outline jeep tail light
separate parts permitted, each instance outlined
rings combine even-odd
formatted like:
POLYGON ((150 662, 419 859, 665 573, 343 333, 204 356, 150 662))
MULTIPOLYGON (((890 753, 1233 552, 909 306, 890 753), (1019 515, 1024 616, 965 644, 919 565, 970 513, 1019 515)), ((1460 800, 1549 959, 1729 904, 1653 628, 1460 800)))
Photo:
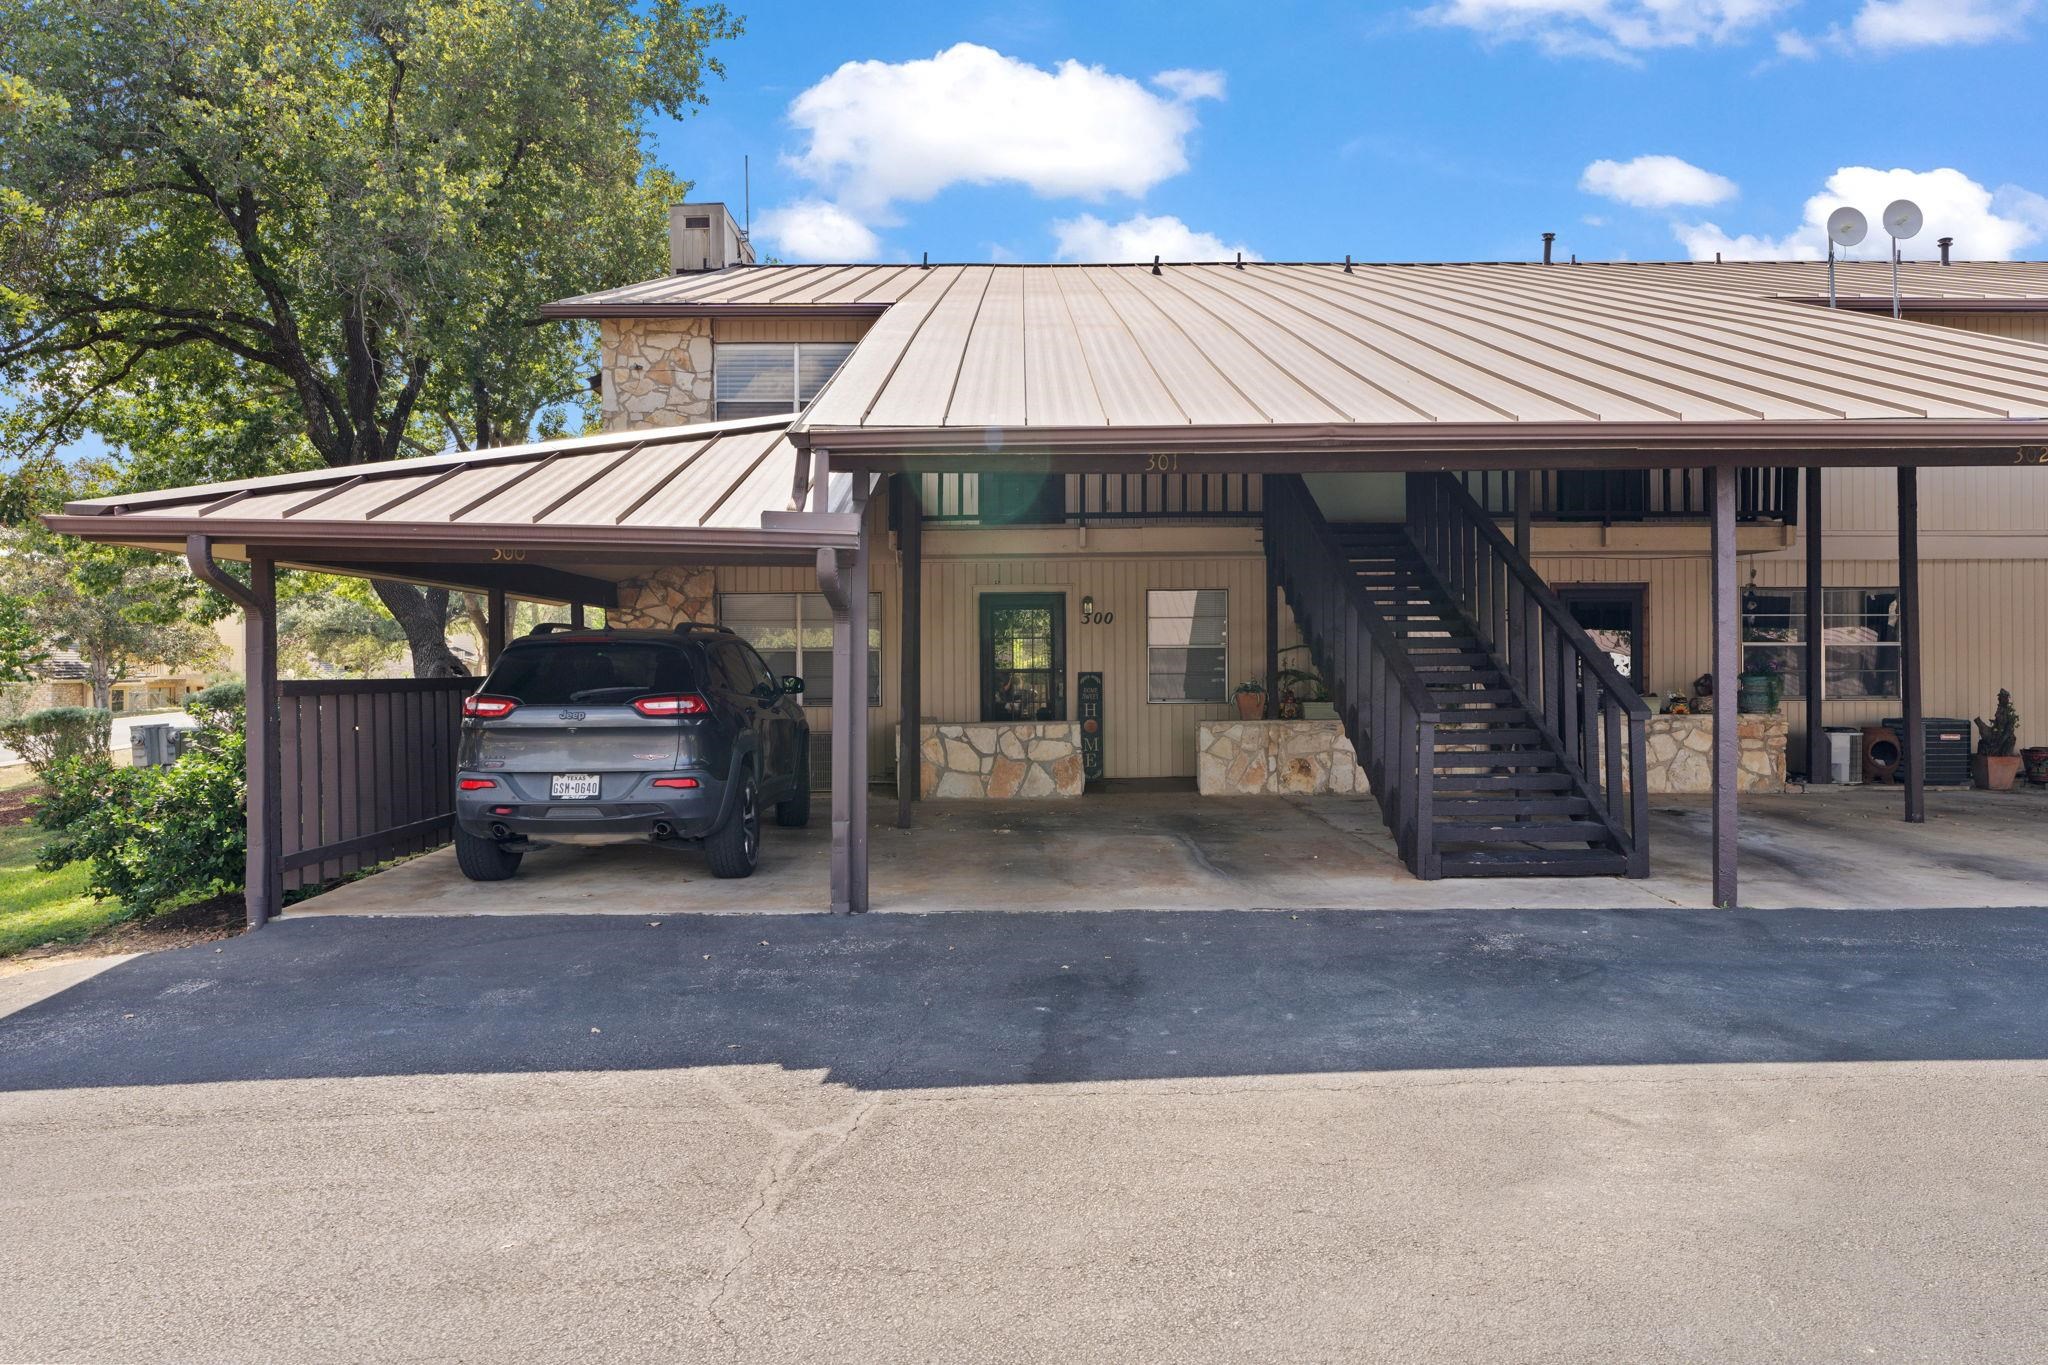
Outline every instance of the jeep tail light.
POLYGON ((458 784, 460 790, 467 791, 475 791, 496 788, 497 784, 494 779, 484 778, 461 778, 458 784))
POLYGON ((654 779, 650 785, 657 788, 678 789, 686 790, 698 788, 700 784, 697 779, 689 777, 668 777, 654 779))
POLYGON ((492 719, 501 718, 511 713, 519 704, 516 699, 485 694, 476 694, 465 698, 462 708, 463 715, 468 718, 492 719))
POLYGON ((704 698, 696 694, 674 694, 641 697, 631 704, 638 713, 651 718, 665 718, 709 715, 710 708, 704 698))

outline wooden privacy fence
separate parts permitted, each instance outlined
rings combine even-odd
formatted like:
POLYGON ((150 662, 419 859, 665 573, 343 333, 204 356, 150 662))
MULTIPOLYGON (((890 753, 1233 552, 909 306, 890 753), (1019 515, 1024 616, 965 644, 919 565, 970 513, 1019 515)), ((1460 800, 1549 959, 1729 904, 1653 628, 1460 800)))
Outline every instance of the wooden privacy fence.
POLYGON ((477 685, 474 678, 280 682, 279 686, 282 820, 281 867, 286 890, 316 885, 399 856, 425 851, 451 840, 461 701, 477 685))

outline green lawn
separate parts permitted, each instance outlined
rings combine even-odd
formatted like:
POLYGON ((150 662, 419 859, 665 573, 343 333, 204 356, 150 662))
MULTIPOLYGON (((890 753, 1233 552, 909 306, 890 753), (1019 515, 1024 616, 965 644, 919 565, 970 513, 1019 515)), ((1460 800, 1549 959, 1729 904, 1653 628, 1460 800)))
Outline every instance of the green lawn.
POLYGON ((41 872, 35 865, 35 856, 45 835, 31 824, 0 828, 0 958, 46 943, 81 938, 126 916, 117 901, 97 902, 85 893, 86 867, 78 863, 54 873, 41 872))

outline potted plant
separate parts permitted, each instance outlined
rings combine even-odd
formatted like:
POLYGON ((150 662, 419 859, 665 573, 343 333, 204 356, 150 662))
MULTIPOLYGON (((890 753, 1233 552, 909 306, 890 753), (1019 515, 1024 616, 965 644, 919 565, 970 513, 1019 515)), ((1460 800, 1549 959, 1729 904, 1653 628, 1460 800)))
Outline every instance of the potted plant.
POLYGON ((1233 693, 1239 716, 1243 720, 1256 720, 1263 718, 1265 703, 1265 686, 1256 680, 1250 680, 1238 685, 1233 693))
POLYGON ((1778 710, 1782 700, 1783 680, 1781 667, 1776 659, 1767 657, 1751 665, 1738 675, 1737 709, 1740 714, 1771 714, 1778 710))
POLYGON ((1980 739, 1973 760, 1973 776, 1976 787, 1983 790, 2008 791, 2013 789, 2020 767, 2020 759, 2017 754, 2017 736, 2019 717, 2013 706, 2008 689, 2000 689, 1993 718, 1988 724, 1981 718, 1974 720, 1980 739))
MULTIPOLYGON (((1275 683, 1299 702, 1299 716, 1308 719, 1334 719, 1335 708, 1330 694, 1318 672, 1314 672, 1312 660, 1307 667, 1287 667, 1280 670, 1275 683)), ((1297 645, 1281 651, 1281 657, 1296 653, 1308 655, 1308 645, 1297 645)))

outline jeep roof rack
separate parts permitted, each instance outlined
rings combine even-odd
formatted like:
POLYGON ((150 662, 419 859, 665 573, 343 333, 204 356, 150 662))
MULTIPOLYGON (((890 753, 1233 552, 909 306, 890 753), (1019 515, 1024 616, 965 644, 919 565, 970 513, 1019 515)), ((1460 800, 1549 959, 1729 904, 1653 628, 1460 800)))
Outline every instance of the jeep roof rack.
POLYGON ((712 623, 684 622, 673 627, 674 633, 681 635, 699 632, 730 635, 735 634, 729 627, 712 623))

